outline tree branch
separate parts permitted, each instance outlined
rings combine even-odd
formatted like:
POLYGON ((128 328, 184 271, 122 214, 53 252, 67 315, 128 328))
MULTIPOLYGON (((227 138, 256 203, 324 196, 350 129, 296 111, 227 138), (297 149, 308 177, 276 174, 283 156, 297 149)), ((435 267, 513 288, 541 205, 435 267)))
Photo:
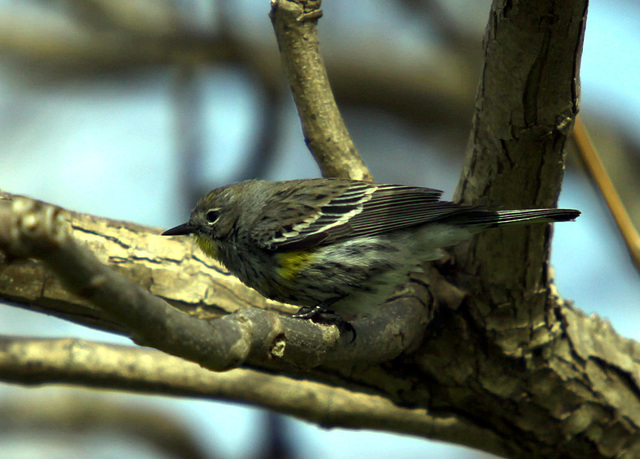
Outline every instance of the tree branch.
MULTIPOLYGON (((539 2, 528 1, 514 2, 495 0, 484 40, 485 52, 484 67, 476 98, 476 106, 465 166, 456 194, 456 199, 466 203, 508 208, 549 207, 556 204, 561 185, 567 143, 578 108, 579 65, 586 21, 587 0, 576 0, 559 4, 550 0, 539 2)), ((496 332, 504 342, 500 345, 510 349, 527 345, 531 338, 526 331, 529 325, 544 321, 548 311, 549 277, 547 271, 551 237, 551 225, 534 225, 526 227, 486 232, 473 241, 455 248, 456 262, 465 275, 457 279, 478 303, 493 305, 487 310, 471 308, 478 324, 496 332)))
MULTIPOLYGON (((423 370, 438 381, 431 386, 440 406, 455 406, 483 425, 490 425, 505 438, 518 438, 511 455, 522 457, 611 457, 619 455, 638 456, 640 419, 639 381, 640 367, 635 357, 637 345, 614 334, 600 318, 588 318, 564 302, 554 290, 548 270, 550 228, 532 227, 516 230, 487 232, 469 244, 455 247, 455 269, 444 274, 469 294, 454 314, 439 308, 437 318, 446 330, 437 340, 427 339, 419 352, 424 352, 423 370), (438 346, 438 356, 428 352, 438 346)), ((509 208, 555 205, 560 188, 566 144, 578 109, 579 66, 587 9, 586 0, 568 2, 495 0, 485 38, 485 63, 476 99, 476 110, 464 171, 456 195, 462 202, 509 208)))
MULTIPOLYGON (((640 345, 615 335, 607 323, 596 317, 587 317, 559 298, 547 267, 550 232, 546 227, 488 233, 475 242, 455 249, 455 258, 438 266, 426 279, 416 278, 378 317, 354 321, 359 337, 352 345, 345 345, 335 329, 286 319, 258 308, 234 313, 220 320, 199 321, 147 296, 145 290, 116 277, 89 258, 72 241, 61 218, 61 210, 22 198, 0 208, 0 243, 10 256, 37 256, 65 279, 70 288, 99 305, 104 317, 138 340, 196 361, 209 368, 223 369, 241 363, 268 371, 314 380, 313 386, 252 372, 235 394, 224 391, 224 398, 237 398, 326 424, 390 429, 470 445, 510 457, 640 457, 640 345), (341 400, 335 391, 324 397, 322 382, 357 390, 341 400), (273 389, 261 398, 253 392, 273 389)), ((461 201, 509 207, 553 205, 560 188, 565 142, 577 110, 579 60, 582 46, 587 0, 569 2, 495 0, 485 41, 485 65, 476 101, 476 111, 466 167, 457 195, 461 201)), ((73 218, 78 235, 91 234, 114 245, 102 249, 110 265, 132 272, 136 282, 165 297, 181 289, 191 275, 194 289, 183 294, 194 310, 214 316, 202 305, 208 301, 251 297, 241 288, 226 287, 238 281, 226 276, 217 266, 190 254, 191 247, 177 241, 151 241, 148 246, 124 243, 132 226, 100 221, 107 232, 84 227, 73 218)), ((175 363, 156 363, 146 369, 151 380, 145 380, 144 372, 114 375, 113 363, 97 361, 95 369, 85 365, 94 361, 74 353, 85 345, 107 357, 120 348, 74 342, 47 342, 47 346, 62 345, 60 360, 51 359, 48 376, 37 375, 39 357, 27 351, 45 344, 37 342, 7 340, 2 345, 2 373, 24 383, 29 377, 78 379, 80 384, 110 384, 109 376, 118 387, 139 384, 140 391, 159 387, 164 378, 187 395, 196 389, 161 373, 175 363), (76 364, 65 374, 62 362, 76 364)), ((274 18, 276 32, 309 39, 310 52, 317 54, 315 26, 302 9, 302 15, 286 8, 298 8, 298 3, 278 1, 272 14, 290 13, 292 22, 280 29, 278 17, 274 18)), ((42 282, 39 296, 30 291, 22 297, 42 307, 41 297, 48 293, 47 282, 42 282)), ((143 365, 151 350, 136 349, 136 364, 143 365)), ((140 230, 140 244, 154 240, 153 231, 140 230)), ((255 297, 255 304, 273 309, 287 308, 255 297)), ((19 298, 20 290, 1 283, 11 298, 19 298)), ((7 273, 21 263, 12 261, 0 265, 7 273)), ((202 372, 209 377, 231 378, 237 371, 219 375, 202 372)), ((303 124, 315 120, 300 108, 303 124)), ((338 163, 340 174, 348 172, 348 163, 338 163)), ((242 300, 229 300, 232 309, 242 300)))
POLYGON ((269 375, 252 370, 238 369, 223 373, 211 373, 192 363, 152 350, 96 343, 73 339, 48 339, 0 338, 0 373, 5 381, 13 381, 25 384, 61 383, 100 388, 178 396, 200 397, 251 404, 317 423, 325 427, 364 428, 389 431, 457 442, 470 447, 486 446, 495 454, 506 453, 501 440, 490 431, 478 427, 452 414, 431 415, 421 408, 414 409, 397 406, 385 398, 341 389, 310 381, 301 381, 278 375, 269 375))
POLYGON ((319 51, 319 43, 317 31, 317 20, 322 14, 319 0, 309 1, 273 0, 270 16, 273 24, 281 55, 283 64, 299 114, 305 141, 325 177, 341 177, 371 181, 372 177, 359 154, 347 130, 332 93, 324 63, 319 51))
MULTIPOLYGON (((423 286, 415 283, 387 307, 382 315, 352 322, 358 331, 358 342, 348 344, 349 339, 342 339, 336 328, 293 319, 257 308, 247 308, 214 320, 205 320, 185 314, 171 307, 159 298, 106 266, 85 249, 76 243, 65 219, 68 215, 62 209, 23 197, 15 197, 10 201, 0 201, 0 246, 9 256, 19 258, 34 257, 42 260, 62 281, 66 289, 97 306, 105 314, 92 317, 94 327, 104 318, 139 344, 150 346, 198 363, 207 368, 219 371, 249 363, 259 366, 283 365, 310 368, 324 364, 343 362, 379 362, 386 361, 417 345, 425 327, 427 307, 418 301, 412 300, 416 295, 425 296, 423 286)), ((164 279, 175 287, 175 280, 167 277, 181 267, 171 267, 165 251, 164 263, 153 263, 158 272, 148 272, 148 280, 164 279)), ((150 256, 144 247, 132 247, 128 257, 134 260, 150 256)), ((73 225, 80 231, 96 234, 96 227, 83 227, 84 220, 78 219, 73 225)), ((101 234, 102 239, 110 239, 116 245, 125 244, 114 235, 122 233, 122 224, 113 235, 101 234)), ((218 282, 228 287, 228 274, 217 273, 218 282)), ((249 289, 236 282, 235 287, 245 299, 252 296, 242 291, 249 289)), ((46 289, 40 289, 40 307, 46 307, 46 289)), ((78 305, 74 305, 71 312, 79 322, 84 316, 78 313, 78 305)), ((26 296, 24 292, 3 293, 15 301, 17 293, 26 296)), ((183 241, 183 252, 188 254, 190 241, 183 241)), ((192 271, 188 266, 182 266, 188 279, 192 271)), ((122 259, 112 254, 111 263, 119 263, 122 259)), ((159 236, 146 235, 150 239, 157 238, 152 244, 158 244, 159 236)), ((155 283, 155 290, 162 290, 162 285, 155 283)))

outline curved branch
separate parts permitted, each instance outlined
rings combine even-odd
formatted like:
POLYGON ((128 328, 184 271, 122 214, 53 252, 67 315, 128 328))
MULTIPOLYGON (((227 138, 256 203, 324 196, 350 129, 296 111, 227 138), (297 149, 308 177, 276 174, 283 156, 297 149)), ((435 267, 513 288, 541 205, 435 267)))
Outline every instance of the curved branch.
MULTIPOLYGON (((171 307, 165 302, 106 266, 74 240, 63 209, 24 197, 14 197, 12 201, 0 201, 0 248, 12 257, 41 259, 62 281, 66 288, 98 307, 107 319, 139 344, 147 345, 198 363, 207 368, 219 371, 250 363, 259 366, 285 365, 308 369, 319 365, 342 362, 377 362, 388 361, 419 342, 427 321, 427 307, 415 300, 415 296, 425 297, 424 287, 416 282, 410 285, 407 291, 389 304, 382 315, 352 321, 358 333, 358 341, 349 344, 350 336, 343 339, 336 328, 293 319, 257 308, 247 308, 218 319, 206 320, 188 315, 171 307)), ((74 224, 79 230, 96 233, 96 227, 82 227, 83 221, 79 219, 74 224)), ((149 253, 141 246, 129 256, 140 259, 149 253)), ((111 237, 116 244, 121 243, 117 236, 123 229, 121 224, 111 237)), ((150 277, 160 280, 166 266, 150 277)), ((175 286, 176 279, 169 276, 164 279, 175 286)), ((223 284, 228 283, 228 275, 220 275, 223 284)), ((162 285, 155 284, 155 290, 162 290, 162 285)), ((111 261, 117 263, 121 260, 115 257, 111 261)), ((236 284, 237 289, 247 289, 236 284)))

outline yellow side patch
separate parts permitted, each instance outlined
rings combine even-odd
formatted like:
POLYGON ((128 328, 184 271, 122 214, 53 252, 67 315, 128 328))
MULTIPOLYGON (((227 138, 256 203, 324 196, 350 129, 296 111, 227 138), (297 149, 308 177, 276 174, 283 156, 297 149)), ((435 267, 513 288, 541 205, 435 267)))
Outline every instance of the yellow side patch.
POLYGON ((310 263, 314 254, 313 251, 304 250, 285 252, 277 254, 276 259, 279 265, 278 274, 282 277, 288 280, 295 278, 300 271, 310 263))
POLYGON ((214 243, 210 239, 203 237, 194 234, 193 236, 195 240, 203 252, 207 255, 217 260, 218 259, 217 255, 217 251, 214 243))

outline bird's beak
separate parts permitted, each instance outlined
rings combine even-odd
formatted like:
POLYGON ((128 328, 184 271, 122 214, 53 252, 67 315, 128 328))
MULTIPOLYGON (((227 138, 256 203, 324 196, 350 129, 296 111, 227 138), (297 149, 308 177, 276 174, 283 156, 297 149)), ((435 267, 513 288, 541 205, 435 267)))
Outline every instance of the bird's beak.
POLYGON ((188 222, 183 224, 182 224, 175 227, 167 230, 160 235, 166 236, 187 235, 193 233, 195 229, 193 225, 188 222))

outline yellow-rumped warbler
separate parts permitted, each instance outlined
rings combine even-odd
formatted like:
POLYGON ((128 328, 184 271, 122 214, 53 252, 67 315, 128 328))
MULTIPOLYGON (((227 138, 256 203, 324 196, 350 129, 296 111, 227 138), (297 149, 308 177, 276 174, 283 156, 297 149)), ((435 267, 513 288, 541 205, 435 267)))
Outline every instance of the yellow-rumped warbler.
POLYGON ((162 235, 193 235, 204 252, 220 262, 243 282, 268 298, 302 307, 294 317, 318 319, 332 311, 358 314, 371 310, 390 296, 393 291, 421 262, 441 258, 441 248, 454 245, 490 227, 535 223, 568 221, 580 216, 580 211, 566 209, 495 210, 440 201, 441 191, 427 188, 364 182, 345 179, 304 179, 288 181, 251 180, 215 189, 201 199, 192 212, 188 222, 166 231, 162 235))

